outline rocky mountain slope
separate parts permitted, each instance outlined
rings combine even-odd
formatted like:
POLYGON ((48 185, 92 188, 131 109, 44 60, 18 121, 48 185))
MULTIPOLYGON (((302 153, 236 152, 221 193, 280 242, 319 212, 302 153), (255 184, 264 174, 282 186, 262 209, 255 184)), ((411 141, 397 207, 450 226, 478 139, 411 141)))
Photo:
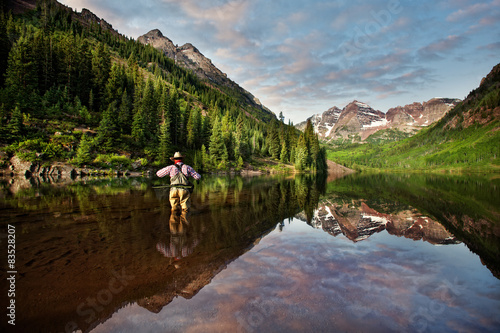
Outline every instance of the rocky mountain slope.
MULTIPOLYGON (((479 87, 473 90, 460 105, 442 119, 436 124, 438 129, 450 130, 459 127, 468 128, 472 126, 477 125, 484 127, 492 124, 500 120, 500 64, 497 64, 481 81, 479 87)), ((494 131, 497 131, 498 127, 497 124, 494 131)))
POLYGON ((206 57, 194 46, 190 42, 181 46, 175 45, 168 37, 164 36, 160 30, 154 29, 139 37, 137 41, 146 45, 150 45, 161 51, 170 58, 174 60, 177 65, 190 70, 197 75, 200 79, 205 80, 209 84, 226 87, 236 91, 244 97, 247 103, 272 114, 257 98, 227 77, 228 76, 215 66, 210 59, 206 57))
MULTIPOLYGON (((439 98, 435 98, 423 103, 416 102, 403 107, 399 106, 388 110, 385 114, 381 111, 375 110, 368 105, 357 101, 352 102, 342 109, 337 107, 333 107, 321 114, 315 115, 309 118, 320 138, 327 141, 342 139, 346 139, 354 141, 362 141, 367 139, 371 135, 383 129, 395 129, 409 134, 413 134, 423 127, 430 125, 440 119, 451 109, 461 101, 457 99, 439 98)), ((302 130, 305 126, 306 122, 296 124, 297 128, 302 130)))

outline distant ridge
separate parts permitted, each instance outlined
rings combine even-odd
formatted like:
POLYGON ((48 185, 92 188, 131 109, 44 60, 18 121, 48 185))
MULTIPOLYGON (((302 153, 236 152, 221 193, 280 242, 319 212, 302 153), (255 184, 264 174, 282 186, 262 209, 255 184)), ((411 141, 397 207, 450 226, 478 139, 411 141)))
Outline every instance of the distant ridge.
MULTIPOLYGON (((409 136, 413 135, 419 130, 432 124, 441 118, 461 101, 459 99, 449 98, 435 98, 423 103, 416 102, 403 107, 399 106, 389 109, 386 113, 373 109, 367 104, 355 100, 342 109, 335 106, 320 114, 315 115, 309 118, 316 132, 320 138, 326 141, 339 140, 364 141, 371 135, 381 130, 388 129, 394 129, 405 133, 409 136)), ((295 126, 302 131, 305 127, 306 122, 300 123, 295 126)))

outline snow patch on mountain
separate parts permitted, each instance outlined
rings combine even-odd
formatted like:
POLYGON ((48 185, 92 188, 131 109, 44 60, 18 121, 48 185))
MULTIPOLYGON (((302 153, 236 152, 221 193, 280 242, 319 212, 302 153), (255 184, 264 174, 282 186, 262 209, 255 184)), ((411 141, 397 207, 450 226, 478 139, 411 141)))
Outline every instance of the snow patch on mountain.
POLYGON ((368 128, 381 127, 385 126, 389 123, 387 119, 383 118, 385 119, 381 119, 378 121, 374 121, 369 124, 365 125, 363 125, 363 128, 368 128))

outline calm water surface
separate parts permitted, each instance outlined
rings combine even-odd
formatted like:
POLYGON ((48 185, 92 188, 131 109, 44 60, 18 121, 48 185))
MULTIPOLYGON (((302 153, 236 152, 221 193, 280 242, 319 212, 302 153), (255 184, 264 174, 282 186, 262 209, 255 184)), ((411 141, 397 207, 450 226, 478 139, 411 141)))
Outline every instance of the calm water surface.
POLYGON ((466 177, 406 175, 358 175, 330 181, 309 177, 281 178, 206 178, 196 185, 191 212, 182 215, 171 214, 166 190, 154 187, 160 184, 157 180, 131 179, 70 181, 10 180, 0 183, 0 215, 2 259, 2 308, 6 309, 12 297, 8 296, 7 236, 9 225, 15 227, 16 245, 15 282, 16 326, 10 325, 4 309, 1 325, 3 332, 227 332, 499 332, 500 326, 500 179, 492 177, 466 177))

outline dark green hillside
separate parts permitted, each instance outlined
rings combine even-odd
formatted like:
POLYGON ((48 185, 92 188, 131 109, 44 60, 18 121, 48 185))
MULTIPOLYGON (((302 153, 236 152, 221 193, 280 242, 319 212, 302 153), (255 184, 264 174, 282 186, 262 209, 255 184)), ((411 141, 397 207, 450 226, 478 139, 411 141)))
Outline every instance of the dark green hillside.
POLYGON ((301 134, 291 126, 279 121, 274 114, 250 102, 244 92, 201 80, 194 73, 175 65, 174 61, 158 50, 122 36, 107 23, 88 11, 77 13, 53 0, 33 1, 8 0, 0 15, 0 109, 0 169, 7 167, 14 154, 22 160, 48 165, 58 161, 103 168, 159 167, 166 164, 175 151, 183 151, 189 158, 188 162, 201 171, 239 169, 256 158, 274 159, 289 164, 296 164, 300 170, 323 170, 325 154, 314 135, 301 134))
POLYGON ((500 63, 482 81, 480 87, 471 92, 465 100, 459 104, 444 117, 429 128, 422 130, 414 136, 399 142, 382 145, 370 144, 353 146, 349 149, 340 149, 329 151, 328 155, 329 159, 353 168, 361 169, 410 170, 426 171, 433 170, 450 170, 474 172, 479 171, 500 171, 500 63))

